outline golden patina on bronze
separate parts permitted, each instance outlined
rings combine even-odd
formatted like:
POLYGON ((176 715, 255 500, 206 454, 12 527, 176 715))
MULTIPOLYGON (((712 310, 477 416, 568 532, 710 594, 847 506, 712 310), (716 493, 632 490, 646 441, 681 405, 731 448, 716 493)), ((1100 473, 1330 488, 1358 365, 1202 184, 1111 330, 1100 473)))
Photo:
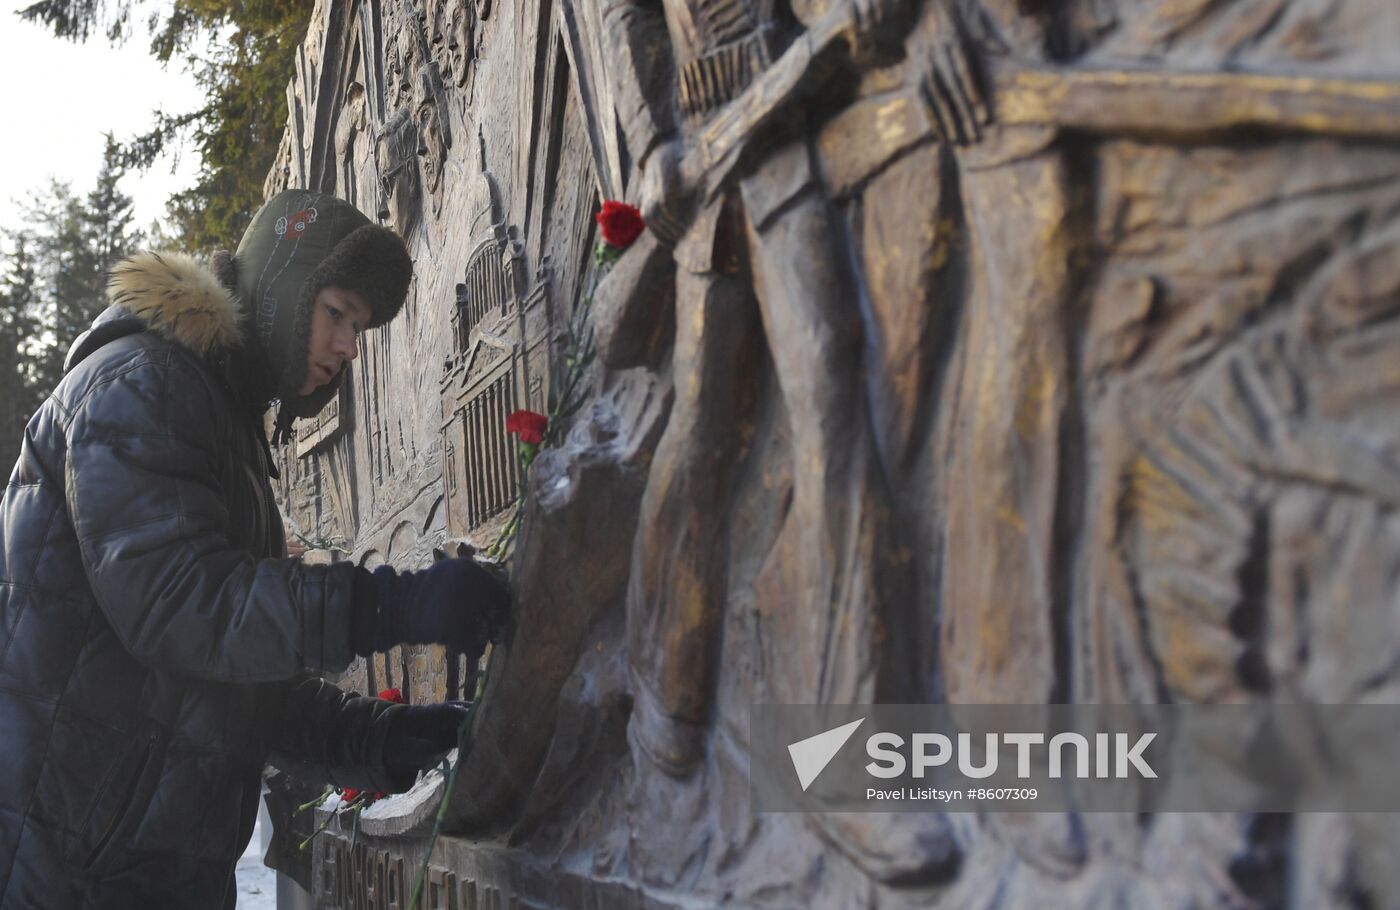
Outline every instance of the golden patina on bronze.
MULTIPOLYGON (((301 55, 271 190, 294 182, 346 194, 405 234, 418 268, 407 316, 366 342, 339 410, 318 420, 283 468, 283 498, 308 534, 349 541, 356 562, 424 563, 444 540, 493 541, 519 485, 499 420, 517 407, 548 413, 549 378, 567 370, 567 329, 595 275, 593 213, 605 198, 640 205, 650 228, 602 279, 589 311, 598 352, 587 403, 534 462, 511 572, 517 600, 513 638, 497 651, 432 866, 504 904, 582 906, 1267 906, 1281 893, 1300 906, 1400 901, 1391 822, 1374 818, 949 814, 752 816, 747 725, 751 703, 1301 701, 1391 700, 1398 685, 1400 358, 1400 17, 1387 2, 1091 0, 1030 4, 1014 0, 641 0, 338 4, 323 0, 301 55)), ((407 649, 363 663, 343 683, 371 691, 390 674, 420 701, 476 688, 471 668, 436 649, 407 649)), ((373 848, 418 860, 425 835, 405 813, 373 848)))

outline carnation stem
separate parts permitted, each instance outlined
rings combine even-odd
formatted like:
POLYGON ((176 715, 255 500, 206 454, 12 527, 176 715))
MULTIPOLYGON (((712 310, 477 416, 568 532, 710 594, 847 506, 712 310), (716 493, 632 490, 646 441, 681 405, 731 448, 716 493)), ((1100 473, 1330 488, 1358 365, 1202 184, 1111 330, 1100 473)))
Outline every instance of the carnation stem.
POLYGON ((319 796, 300 805, 294 810, 293 815, 294 816, 323 803, 333 790, 328 785, 319 796))
MULTIPOLYGON (((457 775, 468 753, 467 743, 479 701, 474 701, 468 708, 458 732, 458 753, 457 760, 450 768, 450 772, 446 774, 443 796, 438 809, 431 835, 426 845, 408 906, 409 910, 416 910, 432 852, 440 833, 442 824, 446 814, 457 775)), ((491 662, 488 657, 487 673, 491 662)))

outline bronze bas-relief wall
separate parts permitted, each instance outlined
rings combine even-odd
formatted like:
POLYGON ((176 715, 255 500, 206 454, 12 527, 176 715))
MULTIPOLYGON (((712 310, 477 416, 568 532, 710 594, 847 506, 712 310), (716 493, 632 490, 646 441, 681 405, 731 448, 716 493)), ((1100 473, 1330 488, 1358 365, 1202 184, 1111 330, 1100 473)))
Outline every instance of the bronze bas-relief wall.
MULTIPOLYGON (((560 447, 541 454, 512 568, 518 602, 515 635, 493 658, 474 735, 431 866, 436 906, 803 906, 1090 907, 1385 906, 1400 900, 1400 879, 1384 852, 1399 831, 1384 816, 755 815, 748 804, 748 711, 752 702, 1389 701, 1399 695, 1400 497, 1400 10, 1378 0, 824 2, 744 0, 321 2, 289 93, 290 127, 268 189, 299 182, 347 196, 405 234, 418 266, 407 315, 366 340, 347 391, 286 455, 284 493, 300 526, 366 563, 422 564, 445 539, 490 543, 518 483, 502 420, 516 406, 542 410, 566 321, 593 282, 594 209, 606 197, 641 204, 652 228, 600 284, 591 312, 600 352, 591 396, 560 447)), ((317 896, 324 906, 403 906, 388 869, 415 868, 427 838, 419 810, 385 806, 354 848, 333 832, 317 850, 317 896)), ((467 678, 449 655, 424 651, 378 657, 344 681, 362 690, 408 678, 414 701, 451 695, 467 678)))

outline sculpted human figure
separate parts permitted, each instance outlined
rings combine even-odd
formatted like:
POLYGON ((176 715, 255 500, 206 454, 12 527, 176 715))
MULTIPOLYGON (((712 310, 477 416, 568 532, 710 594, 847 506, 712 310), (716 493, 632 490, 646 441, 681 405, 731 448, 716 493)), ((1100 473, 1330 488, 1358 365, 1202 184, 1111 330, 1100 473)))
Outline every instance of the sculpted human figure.
POLYGON ((387 90, 387 109, 392 111, 411 106, 415 91, 414 84, 422 63, 419 44, 419 23, 416 16, 410 13, 397 19, 398 27, 395 33, 390 68, 390 81, 387 90))
POLYGON ((384 51, 385 72, 383 90, 385 115, 388 120, 399 108, 399 85, 405 70, 405 62, 401 57, 398 39, 399 29, 397 25, 400 17, 385 12, 386 36, 384 51))
MULTIPOLYGON (((920 576, 900 626, 916 643, 920 701, 939 693, 950 702, 1032 704, 1068 700, 1062 649, 1055 627, 1065 613, 1063 535, 1057 531, 1070 504, 1061 499, 1067 404, 1071 386, 1067 334, 1072 243, 1068 167, 1053 128, 985 123, 975 142, 960 145, 959 101, 939 89, 961 78, 958 68, 940 71, 927 66, 944 55, 950 29, 965 30, 985 65, 1042 63, 1047 39, 1043 23, 1014 0, 962 4, 962 18, 948 22, 949 4, 924 3, 908 38, 908 82, 918 87, 935 133, 951 141, 942 155, 909 155, 872 179, 863 196, 865 256, 872 310, 881 329, 875 386, 886 383, 874 413, 884 456, 898 478, 908 463, 917 418, 947 408, 958 426, 937 469, 943 478, 941 509, 895 501, 904 527, 932 521, 914 558, 920 576), (950 333, 966 356, 945 364, 931 364, 950 333), (946 369, 945 382, 932 382, 928 370, 946 369), (909 205, 911 194, 929 199, 926 208, 909 205), (927 398, 939 388, 953 391, 939 402, 927 398), (927 306, 908 307, 910 296, 926 299, 927 306)), ((995 816, 989 826, 1024 859, 1054 874, 1068 874, 1084 860, 1078 819, 1053 813, 995 816)))
POLYGON ((380 183, 380 197, 379 218, 388 221, 400 235, 406 237, 416 225, 421 208, 421 193, 417 159, 418 139, 411 112, 407 110, 398 110, 380 129, 375 138, 375 161, 380 183))
POLYGON ((355 81, 347 89, 344 103, 337 122, 335 135, 336 165, 336 185, 340 196, 365 209, 371 207, 358 198, 360 191, 357 180, 362 158, 367 157, 361 137, 366 128, 365 86, 355 81))
MULTIPOLYGON (((428 46, 428 58, 442 69, 446 70, 445 20, 449 14, 444 8, 444 0, 427 0, 423 8, 421 19, 423 33, 428 46)), ((454 7, 459 4, 451 3, 454 7)))
MULTIPOLYGON (((801 126, 771 136, 732 189, 693 205, 680 173, 688 142, 749 89, 811 20, 841 12, 849 17, 853 42, 864 47, 906 11, 905 4, 888 2, 793 7, 801 20, 781 14, 771 3, 613 2, 604 11, 615 54, 632 65, 634 89, 619 102, 629 151, 639 162, 646 221, 664 242, 675 244, 678 313, 673 367, 678 393, 644 495, 628 599, 628 633, 635 702, 631 736, 642 751, 673 773, 687 773, 701 753, 726 590, 722 523, 733 480, 732 434, 747 420, 753 393, 739 378, 751 376, 765 335, 787 409, 795 462, 791 547, 797 578, 792 607, 812 616, 812 635, 793 647, 786 694, 796 701, 857 701, 875 698, 881 663, 881 612, 899 572, 876 569, 878 524, 888 508, 869 432, 860 368, 862 333, 858 296, 842 233, 814 167, 812 137, 801 126), (655 49, 668 42, 672 56, 660 64, 655 49)), ((973 125, 957 135, 976 135, 973 125)))
MULTIPOLYGON (((996 126, 984 142, 957 157, 971 271, 976 277, 966 305, 971 318, 965 323, 968 368, 957 407, 967 421, 950 460, 941 655, 947 697, 950 702, 1000 702, 1036 704, 1060 700, 1053 627, 1058 568, 1054 561, 1063 421, 1069 387, 1065 310, 1070 266, 1070 236, 1065 227, 1070 205, 1067 166, 1053 128, 996 126), (1009 191, 1035 203, 1011 208, 1003 203, 1009 191)), ((1033 63, 1044 58, 1045 33, 1041 23, 1010 0, 985 0, 978 8, 979 41, 1009 58, 1033 63)))
POLYGON ((444 79, 454 86, 465 87, 468 83, 475 51, 473 42, 476 15, 466 2, 452 4, 447 15, 444 37, 445 47, 443 62, 444 79))
MULTIPOLYGON (((783 600, 769 608, 792 613, 776 627, 802 630, 766 670, 764 684, 771 698, 794 703, 860 703, 909 692, 909 668, 886 632, 889 613, 908 600, 906 571, 880 556, 894 550, 887 522, 892 503, 871 432, 862 360, 861 274, 852 265, 847 236, 820 178, 815 135, 804 125, 794 91, 772 89, 785 64, 825 55, 838 37, 849 44, 845 66, 856 75, 887 41, 898 41, 912 7, 902 2, 794 3, 791 16, 766 3, 632 2, 609 3, 604 12, 613 56, 632 66, 617 104, 629 152, 641 170, 641 199, 648 225, 662 242, 674 245, 677 312, 672 367, 676 398, 653 460, 641 507, 627 601, 627 632, 634 700, 629 735, 636 750, 669 774, 688 775, 705 751, 727 590, 724 516, 730 514, 739 436, 752 419, 753 384, 766 338, 791 434, 793 500, 772 559, 786 564, 783 600), (701 193, 707 175, 693 173, 698 143, 722 161, 753 111, 787 103, 787 113, 749 131, 763 139, 734 154, 750 156, 718 193, 701 193)), ((919 880, 956 866, 957 853, 934 815, 889 837, 862 823, 834 831, 828 819, 816 819, 819 829, 879 879, 919 880)), ((938 120, 937 138, 966 143, 977 138, 987 118, 955 32, 931 44, 940 52, 916 63, 914 80, 936 88, 925 99, 938 120)))
POLYGON ((446 136, 432 79, 425 71, 418 77, 414 105, 414 123, 416 127, 418 140, 417 153, 422 159, 422 173, 424 187, 432 203, 433 213, 440 211, 442 202, 442 179, 448 141, 446 136))

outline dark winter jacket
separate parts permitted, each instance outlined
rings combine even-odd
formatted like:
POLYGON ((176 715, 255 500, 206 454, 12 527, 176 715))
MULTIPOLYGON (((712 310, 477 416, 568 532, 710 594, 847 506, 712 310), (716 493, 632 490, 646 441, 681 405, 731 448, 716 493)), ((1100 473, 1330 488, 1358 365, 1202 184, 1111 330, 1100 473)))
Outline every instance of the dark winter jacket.
POLYGON ((342 785, 395 790, 379 759, 385 732, 396 709, 381 701, 350 696, 304 673, 305 667, 339 671, 351 661, 352 566, 312 566, 284 557, 283 533, 269 486, 261 407, 240 394, 237 351, 247 321, 234 297, 193 259, 145 255, 119 269, 114 305, 74 347, 63 381, 30 422, 0 512, 0 908, 221 908, 235 905, 234 868, 254 825, 262 767, 269 756, 342 785))

